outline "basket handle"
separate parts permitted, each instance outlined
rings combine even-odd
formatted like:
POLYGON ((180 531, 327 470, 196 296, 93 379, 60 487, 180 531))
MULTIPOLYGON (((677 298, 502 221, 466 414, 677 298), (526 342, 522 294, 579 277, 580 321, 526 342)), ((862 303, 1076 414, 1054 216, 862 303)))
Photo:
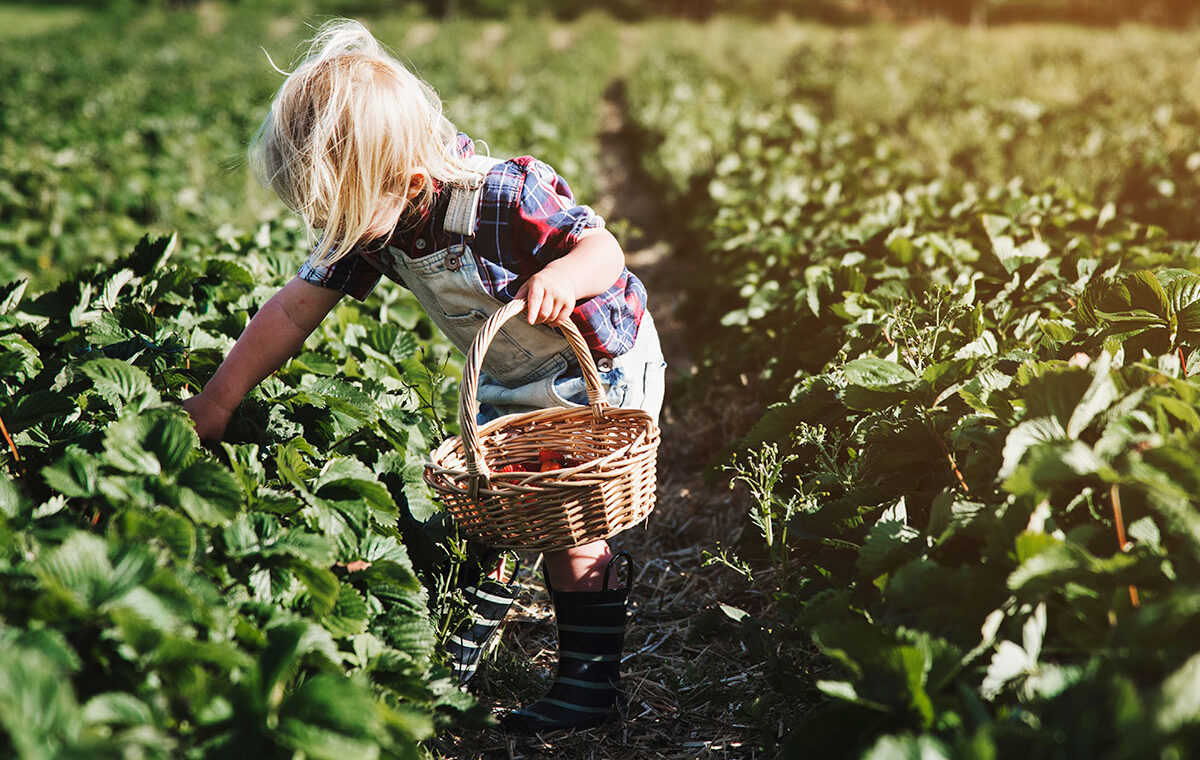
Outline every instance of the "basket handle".
MULTIPOLYGON (((490 344, 505 322, 526 309, 525 299, 514 299, 495 312, 481 327, 467 352, 460 392, 459 419, 464 446, 467 473, 469 477, 468 493, 476 499, 480 487, 489 487, 491 472, 486 462, 476 423, 479 376, 483 358, 490 344)), ((594 360, 578 328, 569 319, 559 327, 577 357, 587 387, 588 401, 595 420, 599 421, 608 405, 594 360)))

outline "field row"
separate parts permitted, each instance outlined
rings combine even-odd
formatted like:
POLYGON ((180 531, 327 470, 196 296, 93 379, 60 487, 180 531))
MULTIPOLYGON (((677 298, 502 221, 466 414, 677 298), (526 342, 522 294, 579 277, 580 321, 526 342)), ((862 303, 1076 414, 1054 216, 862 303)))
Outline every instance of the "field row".
POLYGON ((775 598, 767 610, 731 611, 729 627, 764 655, 778 710, 802 717, 785 741, 785 756, 940 757, 1148 757, 1195 747, 1200 718, 1189 695, 1200 657, 1190 637, 1200 556, 1195 475, 1199 461, 1200 282, 1195 255, 1199 107, 1189 90, 1195 68, 1164 51, 1193 48, 1200 40, 1133 29, 1114 34, 1034 29, 976 34, 921 28, 840 32, 815 30, 690 40, 694 55, 665 52, 672 64, 645 68, 628 85, 631 112, 647 146, 645 169, 677 202, 694 270, 692 316, 703 328, 712 358, 705 382, 733 382, 748 374, 771 406, 736 449, 730 468, 750 497, 757 542, 714 550, 712 561, 741 573, 775 598))
MULTIPOLYGON (((311 245, 295 218, 253 185, 241 155, 280 78, 258 46, 286 67, 309 28, 242 7, 211 4, 194 11, 87 17, 78 27, 19 39, 0 48, 0 248, 0 568, 6 589, 0 604, 0 756, 416 758, 445 727, 479 726, 486 713, 452 681, 437 644, 463 619, 461 586, 477 580, 479 565, 433 502, 421 470, 429 451, 455 428, 460 358, 406 291, 386 284, 364 305, 347 299, 328 316, 298 355, 243 401, 219 449, 203 449, 179 402, 204 384, 257 309, 295 273, 311 245)), ((557 25, 443 24, 403 16, 371 26, 446 95, 449 115, 498 155, 533 152, 553 163, 584 192, 594 189, 595 135, 606 78, 579 76, 612 56, 616 36, 604 29, 557 25)))

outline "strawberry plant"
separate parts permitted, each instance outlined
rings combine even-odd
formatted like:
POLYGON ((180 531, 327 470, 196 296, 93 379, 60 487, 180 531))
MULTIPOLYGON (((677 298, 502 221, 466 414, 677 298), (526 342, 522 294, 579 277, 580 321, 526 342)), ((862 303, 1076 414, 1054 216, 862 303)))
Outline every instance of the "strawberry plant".
POLYGON ((414 300, 394 293, 369 306, 341 306, 300 355, 248 399, 219 450, 204 451, 177 400, 202 384, 262 299, 291 275, 296 232, 264 226, 254 237, 229 237, 204 254, 180 260, 175 238, 147 239, 114 264, 86 269, 47 293, 29 294, 22 283, 5 287, 0 329, 4 439, 0 520, 6 593, 0 608, 7 653, 0 716, 8 751, 32 759, 48 746, 63 752, 178 757, 238 754, 414 757, 418 744, 446 722, 478 716, 470 698, 453 686, 434 652, 439 616, 449 611, 448 598, 431 601, 425 585, 454 570, 460 554, 421 480, 421 458, 443 429, 457 365, 414 300))
MULTIPOLYGON (((895 114, 895 100, 874 100, 878 114, 857 113, 856 78, 843 78, 821 54, 837 55, 842 68, 870 78, 888 70, 860 45, 874 33, 851 34, 830 54, 816 32, 779 78, 802 97, 786 104, 731 86, 738 115, 714 120, 715 103, 690 111, 672 70, 643 71, 632 104, 651 145, 698 129, 724 148, 687 166, 682 183, 669 152, 643 165, 690 210, 687 237, 697 258, 692 311, 715 359, 701 376, 707 382, 745 382, 771 405, 733 450, 735 480, 747 486, 752 527, 766 548, 718 546, 711 561, 737 570, 771 594, 772 605, 755 613, 725 609, 749 649, 761 653, 780 714, 799 716, 783 740, 783 756, 1110 757, 1186 754, 1200 725, 1186 688, 1198 651, 1186 635, 1200 551, 1193 528, 1196 439, 1194 244, 1155 226, 1163 194, 1112 195, 1113 188, 1132 181, 1160 149, 1127 137, 1126 102, 1086 111, 1101 140, 1121 140, 1119 174, 1090 184, 997 179, 983 163, 938 172, 912 144, 926 128, 984 157, 1021 138, 999 168, 1019 174, 1071 149, 1076 112, 1043 119, 1040 103, 1010 110, 953 101, 990 124, 973 142, 915 114, 895 114)), ((900 92, 932 114, 953 113, 943 96, 910 77, 900 92)), ((977 77, 987 89, 1010 87, 967 66, 946 68, 952 81, 977 77)), ((939 39, 934 61, 957 55, 952 42, 939 39)), ((1144 63, 1172 83, 1168 64, 1144 63)), ((721 86, 724 64, 714 64, 709 78, 721 86)), ((914 57, 900 66, 909 71, 927 64, 914 57)), ((1170 202, 1196 203, 1190 190, 1170 202)))

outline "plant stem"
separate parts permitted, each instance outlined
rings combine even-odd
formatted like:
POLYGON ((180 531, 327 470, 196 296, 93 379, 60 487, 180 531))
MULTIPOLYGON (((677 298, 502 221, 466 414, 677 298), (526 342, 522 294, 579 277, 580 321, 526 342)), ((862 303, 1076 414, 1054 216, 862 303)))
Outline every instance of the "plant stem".
POLYGON ((964 477, 959 469, 953 456, 933 424, 932 420, 924 409, 922 409, 922 414, 936 443, 946 458, 960 485, 964 493, 969 494, 969 488, 966 483, 964 477))
MULTIPOLYGON (((1123 521, 1123 514, 1120 501, 1118 485, 1114 483, 1110 490, 1110 494, 1113 510, 1119 547, 1123 553, 1128 551, 1127 541, 1123 521)), ((1136 585, 1130 584, 1129 589, 1132 606, 1136 608, 1140 606, 1138 591, 1136 585)))
POLYGON ((1187 377, 1187 365, 1182 346, 1178 348, 1178 353, 1181 364, 1182 373, 1184 377, 1187 377))
POLYGON ((2 432, 5 439, 14 456, 15 461, 19 462, 21 459, 17 449, 4 423, 2 418, 0 418, 0 432, 2 432))

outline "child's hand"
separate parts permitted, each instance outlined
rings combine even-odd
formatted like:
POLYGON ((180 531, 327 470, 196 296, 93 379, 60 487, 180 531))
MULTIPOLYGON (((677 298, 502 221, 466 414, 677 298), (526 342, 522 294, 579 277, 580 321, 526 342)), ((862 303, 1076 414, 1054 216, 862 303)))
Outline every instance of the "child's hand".
POLYGON ((187 399, 183 403, 183 407, 193 419, 196 431, 202 442, 209 443, 219 441, 223 435, 231 417, 231 412, 212 402, 202 393, 187 399))
POLYGON ((604 292, 616 281, 624 266, 624 255, 618 242, 608 231, 600 227, 583 231, 578 242, 566 255, 551 262, 531 277, 519 290, 516 297, 526 299, 529 324, 545 323, 553 325, 564 325, 575 308, 578 300, 592 297, 604 292))
POLYGON ((552 263, 532 276, 519 290, 515 297, 527 299, 527 317, 530 325, 542 323, 557 325, 565 323, 569 318, 576 305, 577 293, 574 279, 567 272, 561 271, 552 263))

